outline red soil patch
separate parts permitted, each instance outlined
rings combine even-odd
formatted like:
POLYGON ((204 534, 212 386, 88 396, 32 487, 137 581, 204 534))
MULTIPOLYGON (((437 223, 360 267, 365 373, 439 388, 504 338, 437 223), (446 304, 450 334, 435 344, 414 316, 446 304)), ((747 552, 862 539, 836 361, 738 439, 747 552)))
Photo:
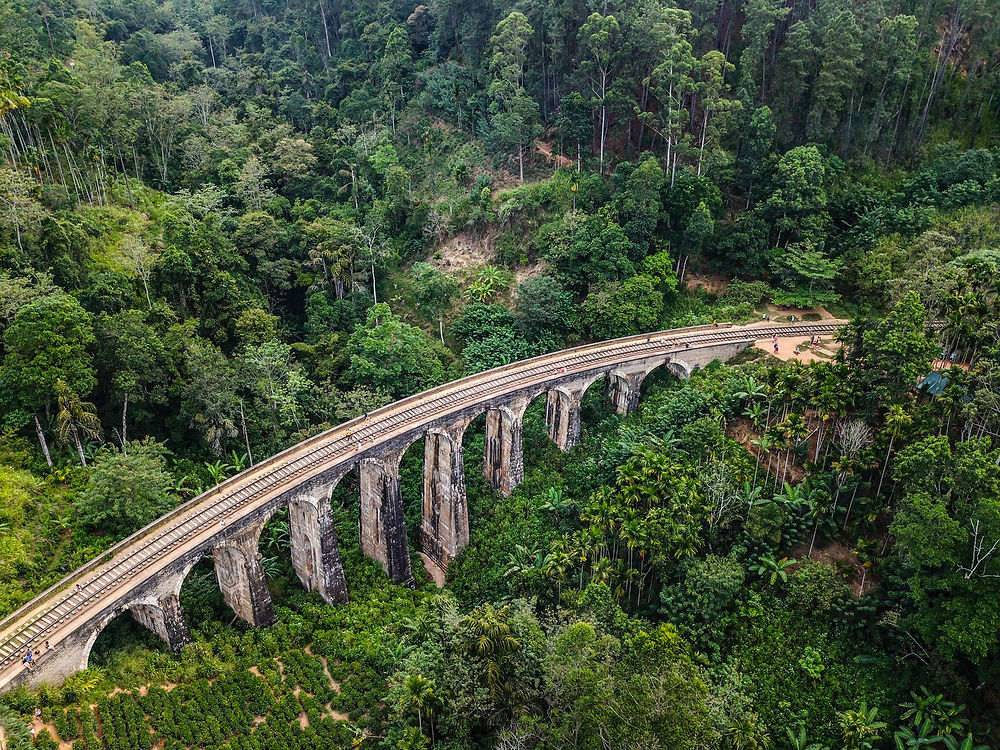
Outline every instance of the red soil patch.
POLYGON ((546 142, 538 140, 534 142, 535 149, 545 157, 546 161, 555 163, 556 167, 571 167, 576 163, 572 160, 564 155, 554 153, 552 149, 552 145, 546 142))
MULTIPOLYGON (((811 559, 822 563, 838 571, 846 574, 846 582, 850 589, 852 596, 859 598, 876 587, 878 581, 870 569, 867 569, 853 550, 838 540, 832 540, 821 546, 817 545, 813 549, 811 559)), ((787 554, 790 559, 805 559, 809 549, 809 543, 804 543, 791 548, 787 554)), ((818 543, 822 540, 817 539, 818 543)))

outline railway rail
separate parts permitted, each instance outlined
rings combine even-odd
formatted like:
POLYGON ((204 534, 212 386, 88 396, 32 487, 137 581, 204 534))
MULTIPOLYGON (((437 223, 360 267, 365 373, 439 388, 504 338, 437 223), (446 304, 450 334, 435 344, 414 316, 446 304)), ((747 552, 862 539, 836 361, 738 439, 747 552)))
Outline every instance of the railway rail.
POLYGON ((174 509, 69 575, 0 622, 0 691, 23 669, 20 659, 25 650, 46 640, 57 649, 60 639, 74 632, 74 622, 90 618, 128 596, 129 591, 181 555, 196 549, 210 549, 217 537, 225 536, 227 524, 322 471, 357 462, 381 443, 447 420, 454 414, 482 402, 542 386, 552 380, 607 369, 633 361, 677 353, 687 349, 789 336, 831 335, 844 323, 830 322, 735 327, 725 324, 670 330, 581 346, 514 363, 453 381, 396 402, 310 438, 263 461, 174 509))

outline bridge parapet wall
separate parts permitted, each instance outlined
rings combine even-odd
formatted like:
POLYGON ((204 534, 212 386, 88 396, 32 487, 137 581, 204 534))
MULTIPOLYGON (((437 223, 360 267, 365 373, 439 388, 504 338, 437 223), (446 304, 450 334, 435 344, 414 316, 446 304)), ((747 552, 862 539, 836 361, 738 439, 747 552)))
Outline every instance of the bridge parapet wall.
MULTIPOLYGON (((269 624, 274 616, 257 546, 261 530, 274 511, 289 503, 294 566, 305 587, 319 592, 327 602, 346 601, 347 593, 329 506, 330 488, 355 466, 359 466, 361 505, 360 540, 364 553, 380 561, 393 581, 410 586, 413 582, 399 487, 399 461, 407 446, 424 435, 425 470, 421 537, 428 555, 446 565, 468 541, 468 516, 461 449, 464 430, 474 417, 486 412, 486 449, 482 467, 491 485, 507 495, 523 480, 522 422, 525 409, 536 396, 547 392, 547 421, 550 435, 564 451, 580 439, 580 403, 588 385, 605 375, 616 409, 623 414, 636 407, 643 381, 654 368, 665 366, 682 378, 718 359, 727 359, 751 345, 753 338, 770 338, 770 327, 740 332, 723 327, 719 330, 668 332, 590 345, 501 368, 476 381, 475 376, 420 394, 308 440, 281 453, 181 507, 70 576, 6 620, 0 664, 0 691, 12 685, 57 680, 87 666, 91 646, 107 623, 127 610, 176 649, 188 638, 179 603, 180 586, 188 570, 208 551, 213 552, 222 596, 240 617, 256 625, 269 624), (29 673, 12 661, 11 650, 42 642, 52 636, 54 649, 40 655, 38 666, 29 673), (358 435, 357 453, 344 451, 344 427, 358 435), (156 542, 155 552, 144 553, 144 546, 156 542), (69 588, 86 580, 83 590, 69 588)), ((774 328, 775 336, 833 332, 837 324, 774 328)))

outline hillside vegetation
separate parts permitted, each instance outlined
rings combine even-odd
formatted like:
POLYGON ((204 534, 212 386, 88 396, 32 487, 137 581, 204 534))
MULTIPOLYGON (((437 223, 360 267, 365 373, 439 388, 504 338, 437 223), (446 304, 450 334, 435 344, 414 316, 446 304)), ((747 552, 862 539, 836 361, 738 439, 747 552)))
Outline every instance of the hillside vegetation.
POLYGON ((526 481, 506 499, 479 477, 484 426, 474 422, 465 443, 472 539, 437 588, 423 572, 419 546, 421 443, 403 456, 402 483, 418 588, 395 588, 357 546, 357 479, 347 478, 333 497, 352 602, 336 609, 301 591, 289 560, 287 517, 273 517, 260 541, 280 623, 260 632, 237 623, 217 592, 210 558, 194 568, 181 595, 195 639, 176 657, 126 617, 101 634, 89 670, 39 693, 17 690, 0 697, 0 722, 9 748, 259 750, 336 747, 975 750, 1000 746, 1000 149, 1000 16, 988 0, 706 0, 474 2, 151 0, 0 0, 0 616, 175 505, 278 450, 373 408, 460 376, 587 341, 714 321, 849 317, 851 326, 789 362, 756 349, 680 383, 667 373, 650 377, 637 413, 616 416, 597 383, 585 397, 583 442, 565 455, 548 442, 538 402, 525 415, 526 481))

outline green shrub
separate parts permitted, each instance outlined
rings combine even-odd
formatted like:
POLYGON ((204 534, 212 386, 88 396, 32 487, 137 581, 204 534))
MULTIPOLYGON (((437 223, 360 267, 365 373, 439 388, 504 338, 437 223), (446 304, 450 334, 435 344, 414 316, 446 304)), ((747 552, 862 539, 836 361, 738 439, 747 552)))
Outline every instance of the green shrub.
POLYGON ((826 564, 815 560, 808 559, 803 561, 796 571, 790 576, 785 589, 786 600, 790 609, 803 615, 811 615, 817 612, 829 612, 840 599, 847 595, 848 589, 841 574, 826 564))
POLYGON ((761 304, 770 301, 773 291, 767 283, 759 280, 748 282, 737 279, 733 279, 729 284, 724 295, 725 302, 730 305, 748 305, 752 307, 756 307, 761 304))

